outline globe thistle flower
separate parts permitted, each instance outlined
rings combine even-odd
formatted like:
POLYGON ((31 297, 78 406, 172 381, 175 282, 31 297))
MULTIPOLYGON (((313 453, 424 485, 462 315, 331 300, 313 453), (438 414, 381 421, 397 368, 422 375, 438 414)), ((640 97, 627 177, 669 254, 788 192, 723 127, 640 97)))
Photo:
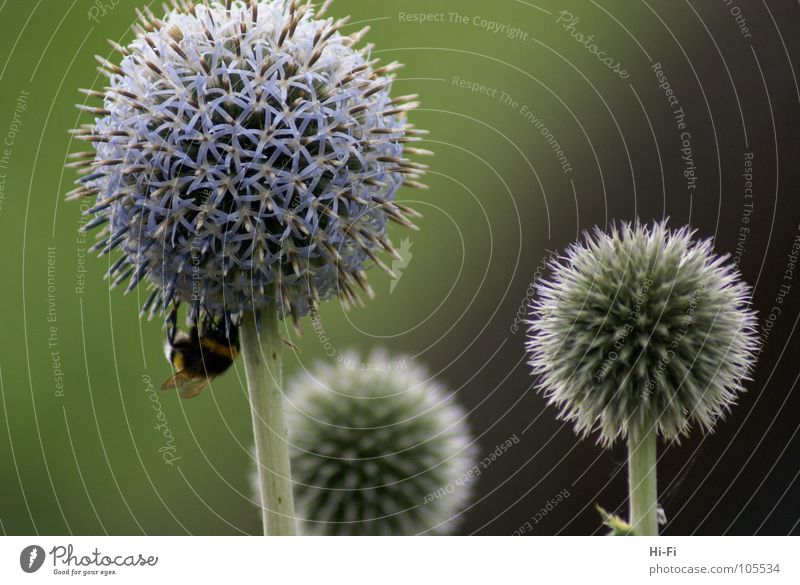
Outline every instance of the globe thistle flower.
POLYGON ((627 437, 630 450, 644 456, 631 459, 631 467, 639 476, 653 472, 651 491, 655 493, 655 433, 675 441, 694 424, 710 432, 718 419, 733 405, 752 368, 756 344, 755 317, 749 306, 750 291, 726 256, 715 256, 710 240, 693 241, 694 229, 668 230, 665 222, 651 225, 620 223, 606 234, 598 229, 568 249, 563 259, 551 263, 552 277, 539 285, 527 346, 534 374, 539 376, 541 391, 582 436, 598 430, 600 443, 608 446, 619 437, 627 437))
POLYGON ((412 229, 415 212, 394 200, 400 185, 415 187, 426 166, 410 161, 405 155, 431 153, 406 146, 422 134, 406 122, 407 112, 417 106, 414 96, 391 97, 390 90, 398 62, 380 66, 371 56, 371 45, 356 48, 366 29, 347 36, 339 31, 348 19, 323 18, 328 2, 315 14, 312 4, 291 0, 174 1, 160 19, 145 7, 135 27, 135 38, 126 46, 110 41, 122 58, 117 63, 98 56, 100 71, 110 81, 102 91, 83 90, 88 96, 101 99, 102 106, 77 106, 95 116, 94 122, 74 130, 76 138, 90 142, 94 149, 71 155, 82 176, 67 199, 94 198, 85 229, 103 226, 93 249, 104 255, 118 248, 122 251, 107 273, 113 287, 127 281, 128 292, 145 278, 152 289, 141 310, 151 316, 184 302, 189 305, 187 320, 193 325, 207 322, 242 327, 241 341, 262 479, 265 532, 272 534, 294 534, 294 522, 288 449, 284 437, 278 316, 291 316, 295 325, 317 302, 337 296, 346 307, 359 302, 356 286, 373 296, 364 271, 373 263, 393 274, 377 255, 385 251, 401 259, 386 236, 389 219, 412 229))
POLYGON ((441 385, 429 379, 426 371, 405 358, 390 359, 383 351, 375 350, 363 365, 357 354, 351 353, 335 364, 320 362, 310 371, 296 377, 287 386, 287 397, 292 406, 288 410, 296 504, 304 533, 334 535, 382 535, 443 534, 454 531, 471 491, 468 473, 475 465, 475 447, 466 423, 466 414, 441 385))
POLYGON ((422 134, 406 122, 406 112, 416 106, 415 96, 389 96, 398 62, 380 66, 370 57, 371 45, 354 49, 366 30, 345 37, 339 30, 348 20, 320 19, 327 5, 315 15, 311 4, 285 0, 206 2, 196 5, 186 0, 174 0, 172 9, 159 19, 145 7, 135 28, 136 38, 126 46, 110 43, 122 57, 119 64, 97 57, 110 85, 102 91, 83 90, 104 102, 101 107, 77 106, 97 117, 74 132, 77 138, 91 142, 94 150, 75 154, 73 164, 84 172, 70 198, 95 197, 97 202, 87 213, 95 215, 86 228, 104 226, 95 248, 102 256, 118 247, 123 251, 106 276, 116 285, 128 281, 128 291, 146 276, 154 288, 143 309, 151 315, 175 301, 186 301, 216 316, 229 316, 275 304, 296 320, 313 304, 338 294, 346 306, 358 301, 356 286, 372 295, 364 271, 371 262, 391 272, 377 256, 381 251, 397 254, 386 234, 387 219, 412 228, 415 212, 393 200, 400 185, 416 187, 425 167, 405 157, 429 152, 405 146, 422 134))
POLYGON ((734 403, 752 367, 755 342, 755 317, 749 307, 749 289, 726 258, 714 255, 710 241, 692 242, 693 231, 685 228, 670 232, 664 222, 650 227, 621 223, 607 234, 598 230, 567 250, 564 260, 552 263, 553 278, 540 284, 527 347, 534 373, 540 376, 542 391, 583 436, 596 429, 607 446, 633 426, 656 425, 659 433, 669 440, 677 439, 693 422, 707 430, 734 403))

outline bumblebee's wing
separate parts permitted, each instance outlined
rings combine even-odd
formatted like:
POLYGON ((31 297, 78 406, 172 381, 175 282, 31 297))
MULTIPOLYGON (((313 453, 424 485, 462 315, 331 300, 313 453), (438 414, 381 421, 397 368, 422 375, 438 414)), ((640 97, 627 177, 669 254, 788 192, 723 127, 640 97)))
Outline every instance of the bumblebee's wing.
POLYGON ((209 377, 192 377, 184 371, 180 371, 169 378, 161 385, 161 390, 165 390, 174 389, 178 390, 182 398, 191 398, 196 396, 201 393, 210 382, 209 377))

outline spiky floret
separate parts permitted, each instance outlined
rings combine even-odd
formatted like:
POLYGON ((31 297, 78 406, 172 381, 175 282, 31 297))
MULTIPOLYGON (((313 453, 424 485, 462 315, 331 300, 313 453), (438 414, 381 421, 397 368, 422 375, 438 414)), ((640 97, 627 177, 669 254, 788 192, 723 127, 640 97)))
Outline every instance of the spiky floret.
POLYGON ((727 257, 714 255, 711 240, 693 241, 695 231, 688 228, 670 231, 663 222, 650 226, 638 224, 620 223, 606 233, 597 228, 551 264, 552 276, 539 285, 527 343, 533 373, 540 377, 540 388, 551 404, 559 407, 562 417, 573 422, 577 432, 584 435, 599 429, 599 440, 607 446, 634 428, 648 430, 653 426, 668 440, 676 440, 694 423, 709 431, 734 402, 753 365, 756 342, 755 315, 749 307, 749 289, 727 257))
POLYGON ((423 369, 404 357, 390 360, 384 351, 374 350, 363 365, 356 353, 344 354, 344 359, 334 364, 320 362, 312 370, 297 377, 288 384, 288 425, 292 447, 292 470, 295 483, 295 502, 306 534, 350 535, 378 534, 399 535, 450 533, 455 529, 471 490, 467 475, 474 465, 476 449, 467 426, 465 412, 439 384, 431 380, 423 369))
POLYGON ((371 262, 388 270, 377 255, 381 250, 397 255, 386 235, 387 218, 410 228, 415 212, 392 200, 401 184, 424 188, 417 180, 425 167, 406 158, 406 154, 430 154, 404 145, 423 134, 405 122, 406 112, 415 107, 414 96, 390 97, 389 91, 398 63, 379 66, 370 57, 371 46, 354 49, 366 29, 345 37, 339 30, 347 19, 320 18, 328 3, 315 15, 310 3, 285 0, 206 2, 195 5, 185 0, 173 0, 173 7, 160 19, 145 7, 135 28, 137 37, 127 46, 110 43, 123 57, 118 65, 98 56, 101 71, 111 82, 103 91, 85 90, 86 95, 104 100, 102 107, 78 106, 96 116, 95 123, 73 131, 77 138, 91 142, 95 150, 72 155, 83 175, 67 198, 96 197, 87 228, 105 226, 94 249, 105 255, 119 245, 123 253, 107 274, 115 286, 128 280, 128 291, 146 276, 154 287, 142 310, 151 315, 174 301, 185 301, 217 315, 230 316, 274 302, 296 319, 318 301, 338 294, 346 305, 357 302, 356 285, 372 295, 363 270, 371 262))

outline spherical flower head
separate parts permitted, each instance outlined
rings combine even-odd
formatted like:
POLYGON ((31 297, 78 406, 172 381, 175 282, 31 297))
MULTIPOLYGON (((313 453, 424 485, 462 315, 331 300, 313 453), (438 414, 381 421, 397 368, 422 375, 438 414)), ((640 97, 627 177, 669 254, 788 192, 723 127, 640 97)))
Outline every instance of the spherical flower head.
POLYGON ((668 440, 678 439, 694 422, 706 431, 733 405, 753 365, 756 344, 755 315, 749 307, 750 291, 726 256, 715 256, 710 240, 693 241, 693 229, 668 230, 665 222, 649 226, 638 224, 621 223, 605 233, 597 229, 551 264, 552 276, 538 287, 538 300, 533 312, 527 345, 534 374, 539 376, 541 391, 582 436, 599 429, 599 440, 607 446, 633 429, 646 431, 653 427, 668 440))
POLYGON ((469 497, 472 486, 468 474, 475 464, 476 449, 467 425, 465 412, 440 385, 429 379, 425 370, 403 357, 391 359, 383 351, 375 350, 364 364, 356 353, 348 353, 338 363, 318 363, 314 369, 297 377, 288 384, 287 420, 292 451, 292 471, 295 483, 295 503, 306 534, 344 535, 389 535, 444 534, 454 531, 469 497))
POLYGON ((416 182, 424 167, 405 158, 408 153, 428 154, 404 145, 421 134, 406 123, 406 111, 416 106, 412 95, 393 99, 389 92, 397 62, 379 68, 370 57, 371 47, 353 48, 365 30, 346 37, 339 30, 346 20, 321 19, 309 3, 281 0, 192 3, 175 0, 172 9, 159 19, 146 8, 135 28, 137 37, 126 47, 111 43, 122 56, 119 64, 97 57, 110 82, 103 92, 85 91, 103 100, 103 107, 78 106, 96 115, 95 123, 75 130, 77 137, 91 142, 95 150, 74 155, 84 174, 70 197, 97 197, 88 228, 106 224, 95 249, 104 254, 119 246, 123 254, 108 273, 115 285, 129 280, 129 290, 145 276, 155 288, 144 308, 152 314, 174 301, 185 301, 216 315, 233 315, 274 303, 296 318, 305 314, 313 303, 337 295, 347 304, 357 301, 356 285, 371 293, 363 270, 372 263, 385 266, 376 255, 381 250, 396 254, 387 237, 387 218, 409 227, 414 212, 393 200, 400 185, 423 186, 416 182))

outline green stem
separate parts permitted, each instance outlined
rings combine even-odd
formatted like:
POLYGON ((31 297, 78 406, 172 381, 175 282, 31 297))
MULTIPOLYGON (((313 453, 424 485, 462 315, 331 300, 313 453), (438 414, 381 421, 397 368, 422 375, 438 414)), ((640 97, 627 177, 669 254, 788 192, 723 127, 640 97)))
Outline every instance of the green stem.
POLYGON ((653 426, 646 430, 631 429, 628 434, 628 471, 630 514, 629 521, 637 535, 648 536, 654 536, 658 535, 657 510, 657 482, 656 478, 657 440, 656 430, 653 426))
POLYGON ((244 315, 241 325, 241 343, 253 423, 255 443, 255 455, 258 466, 263 525, 265 535, 296 535, 296 527, 288 444, 283 405, 281 347, 278 313, 276 307, 267 307, 261 311, 260 331, 257 327, 255 315, 251 312, 244 315))

